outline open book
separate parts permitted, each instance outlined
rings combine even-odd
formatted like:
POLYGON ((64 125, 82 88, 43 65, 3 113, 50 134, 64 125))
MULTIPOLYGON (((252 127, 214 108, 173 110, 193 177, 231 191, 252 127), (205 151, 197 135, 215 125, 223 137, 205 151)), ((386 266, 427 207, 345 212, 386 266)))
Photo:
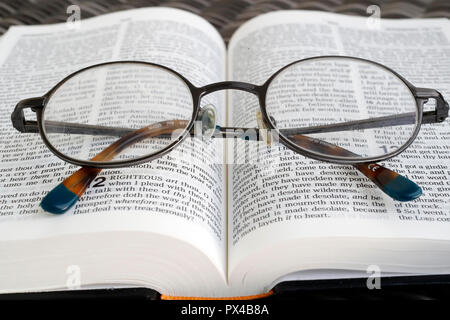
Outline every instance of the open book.
MULTIPOLYGON (((180 10, 161 8, 148 8, 121 12, 83 20, 79 29, 71 29, 65 24, 46 26, 12 27, 2 39, 0 53, 0 293, 19 292, 93 287, 142 286, 152 288, 166 296, 229 297, 265 294, 279 281, 366 275, 367 267, 374 265, 385 274, 435 274, 450 273, 450 122, 424 126, 413 145, 399 156, 386 162, 386 166, 407 176, 423 187, 424 195, 413 202, 403 203, 393 201, 350 166, 335 165, 304 158, 280 145, 274 145, 267 155, 267 164, 243 163, 236 159, 227 140, 215 139, 205 143, 203 152, 193 152, 189 162, 175 152, 154 161, 123 169, 104 170, 70 213, 54 217, 40 211, 39 202, 52 188, 77 169, 53 156, 37 134, 20 134, 11 126, 10 115, 18 100, 43 94, 69 73, 90 65, 112 60, 143 60, 167 66, 179 72, 197 86, 225 80, 233 80, 261 84, 278 69, 295 60, 318 55, 346 55, 370 59, 391 67, 417 86, 436 88, 450 100, 450 22, 445 19, 415 20, 381 20, 378 28, 370 27, 365 18, 309 11, 283 11, 266 14, 251 20, 235 31, 227 49, 218 32, 202 18, 180 10), (78 281, 74 281, 73 270, 78 270, 78 281)), ((216 108, 219 125, 256 128, 258 103, 249 93, 221 91, 204 97, 202 105, 212 104, 216 108)), ((186 140, 179 149, 196 150, 186 140)), ((242 141, 249 144, 262 142, 242 141)))

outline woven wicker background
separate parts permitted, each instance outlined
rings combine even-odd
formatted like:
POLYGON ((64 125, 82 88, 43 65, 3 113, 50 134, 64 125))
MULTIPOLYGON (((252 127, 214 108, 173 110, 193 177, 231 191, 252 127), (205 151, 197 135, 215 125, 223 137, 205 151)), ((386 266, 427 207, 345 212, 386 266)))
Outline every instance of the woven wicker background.
POLYGON ((4 33, 10 25, 51 23, 66 21, 67 17, 66 10, 69 5, 75 4, 80 6, 82 18, 98 15, 110 12, 148 6, 161 6, 174 7, 191 11, 209 20, 219 31, 226 41, 238 26, 250 18, 269 11, 284 9, 290 9, 321 10, 356 15, 367 15, 366 10, 369 5, 378 4, 381 9, 381 16, 387 18, 432 17, 445 17, 450 18, 450 0, 328 0, 193 0, 64 0, 0 0, 0 35, 4 33))

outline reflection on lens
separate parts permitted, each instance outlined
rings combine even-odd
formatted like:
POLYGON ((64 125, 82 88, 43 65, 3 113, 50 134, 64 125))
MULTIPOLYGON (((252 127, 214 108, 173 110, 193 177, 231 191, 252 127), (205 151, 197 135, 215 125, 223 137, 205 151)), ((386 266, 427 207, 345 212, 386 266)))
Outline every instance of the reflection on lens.
POLYGON ((415 99, 410 90, 403 81, 387 69, 372 63, 346 57, 330 58, 325 57, 307 60, 294 64, 280 72, 269 85, 266 98, 266 108, 268 116, 273 118, 281 135, 299 147, 322 155, 348 158, 360 157, 364 158, 381 156, 395 151, 407 143, 414 133, 417 125, 417 107, 415 99), (345 149, 331 148, 336 145, 345 149))
POLYGON ((192 117, 193 109, 193 101, 189 88, 183 80, 173 73, 160 67, 139 63, 122 63, 118 64, 108 64, 85 70, 75 75, 62 84, 51 96, 45 107, 43 118, 43 125, 48 142, 61 153, 73 159, 85 161, 116 161, 133 159, 154 154, 164 149, 183 133, 192 117))

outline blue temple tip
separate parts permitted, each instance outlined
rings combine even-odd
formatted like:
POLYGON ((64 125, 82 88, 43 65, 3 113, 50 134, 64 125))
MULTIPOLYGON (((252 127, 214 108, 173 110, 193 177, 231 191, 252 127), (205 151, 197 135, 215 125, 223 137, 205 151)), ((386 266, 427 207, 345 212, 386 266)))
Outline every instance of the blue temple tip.
POLYGON ((422 190, 417 184, 410 180, 400 175, 398 176, 385 185, 384 186, 383 191, 394 199, 400 201, 411 201, 421 196, 422 194, 422 190))
POLYGON ((40 204, 41 208, 45 211, 54 214, 62 214, 68 211, 78 200, 78 196, 72 192, 66 187, 61 183, 47 194, 42 200, 40 204))

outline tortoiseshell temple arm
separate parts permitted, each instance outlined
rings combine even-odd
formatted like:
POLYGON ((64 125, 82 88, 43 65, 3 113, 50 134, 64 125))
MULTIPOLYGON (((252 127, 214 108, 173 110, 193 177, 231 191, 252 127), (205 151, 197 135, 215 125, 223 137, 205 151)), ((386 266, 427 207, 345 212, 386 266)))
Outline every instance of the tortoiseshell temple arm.
MULTIPOLYGON (((411 201, 421 196, 422 190, 416 183, 401 175, 376 163, 362 163, 352 165, 373 182, 385 193, 392 198, 399 201, 411 201)), ((326 142, 322 140, 317 139, 302 135, 293 135, 288 137, 293 140, 298 145, 308 149, 323 153, 332 154, 338 156, 357 156, 356 154, 338 146, 326 142)))
MULTIPOLYGON (((61 214, 66 212, 76 203, 86 190, 90 184, 103 169, 98 168, 83 167, 77 171, 66 179, 47 194, 40 203, 41 207, 44 211, 55 214, 61 214)), ((151 137, 162 136, 171 134, 174 130, 187 128, 188 121, 184 120, 174 120, 159 122, 154 124, 131 132, 127 134, 110 145, 91 159, 94 161, 108 161, 112 159, 125 149, 138 142, 151 137)))

